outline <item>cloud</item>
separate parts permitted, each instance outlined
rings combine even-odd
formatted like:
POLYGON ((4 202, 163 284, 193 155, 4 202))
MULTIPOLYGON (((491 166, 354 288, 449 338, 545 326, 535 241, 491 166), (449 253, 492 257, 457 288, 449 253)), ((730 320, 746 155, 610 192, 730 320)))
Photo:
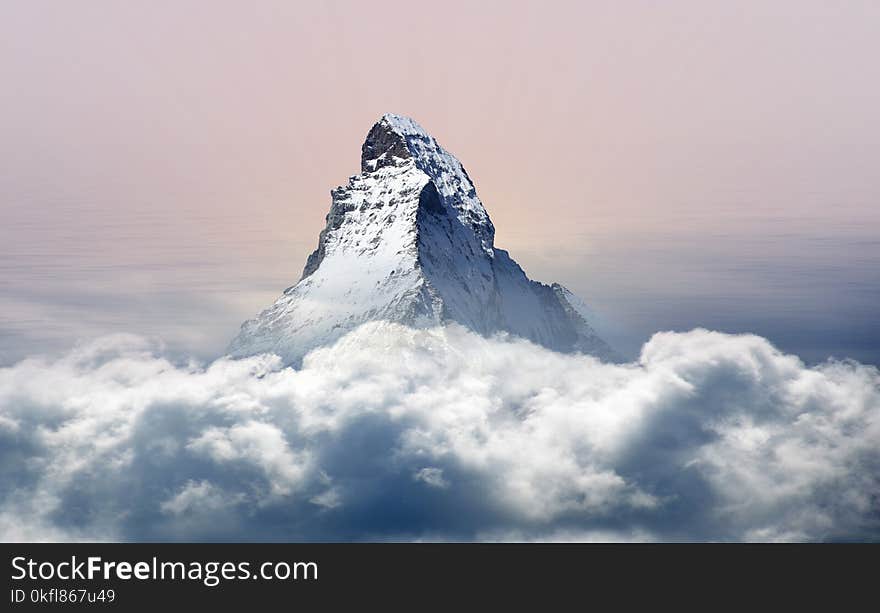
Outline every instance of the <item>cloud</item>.
POLYGON ((421 481, 430 486, 443 489, 448 488, 450 484, 444 478, 442 469, 434 467, 426 467, 419 470, 413 475, 414 479, 421 481))
POLYGON ((880 535, 880 376, 876 368, 852 362, 830 362, 811 368, 757 336, 733 336, 704 330, 657 334, 645 345, 636 364, 604 364, 588 356, 558 354, 513 338, 484 339, 457 327, 419 330, 374 322, 307 356, 299 370, 283 368, 275 355, 205 364, 172 362, 146 340, 128 336, 103 338, 55 359, 33 358, 0 370, 0 537, 7 540, 370 540, 374 539, 585 540, 877 540, 880 535))

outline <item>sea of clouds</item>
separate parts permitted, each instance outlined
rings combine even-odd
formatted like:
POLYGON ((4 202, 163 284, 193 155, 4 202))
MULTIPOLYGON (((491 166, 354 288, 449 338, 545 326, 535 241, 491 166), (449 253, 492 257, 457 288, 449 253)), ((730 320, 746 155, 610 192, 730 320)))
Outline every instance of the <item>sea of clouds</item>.
POLYGON ((376 322, 352 332, 332 346, 312 351, 299 369, 283 368, 273 355, 201 364, 173 362, 145 339, 123 336, 103 338, 56 358, 32 358, 0 370, 0 539, 7 540, 704 540, 877 540, 880 536, 880 374, 875 367, 835 360, 811 368, 757 336, 735 336, 703 330, 657 334, 645 344, 637 363, 607 365, 587 356, 559 354, 513 338, 484 339, 457 327, 417 330, 376 322))

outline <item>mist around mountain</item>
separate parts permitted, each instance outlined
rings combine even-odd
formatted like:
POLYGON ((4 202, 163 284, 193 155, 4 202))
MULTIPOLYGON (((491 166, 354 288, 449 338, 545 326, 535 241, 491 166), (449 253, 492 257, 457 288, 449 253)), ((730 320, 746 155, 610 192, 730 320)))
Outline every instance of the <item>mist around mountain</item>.
POLYGON ((766 541, 880 540, 880 372, 855 362, 830 362, 811 368, 759 337, 695 330, 685 333, 658 333, 644 346, 637 362, 613 365, 588 355, 558 353, 513 336, 485 338, 457 324, 419 329, 388 322, 371 322, 306 355, 298 368, 284 367, 280 357, 269 354, 202 364, 170 361, 157 346, 136 337, 104 338, 50 359, 30 359, 0 370, 0 538, 6 540, 361 541, 365 540, 766 541))

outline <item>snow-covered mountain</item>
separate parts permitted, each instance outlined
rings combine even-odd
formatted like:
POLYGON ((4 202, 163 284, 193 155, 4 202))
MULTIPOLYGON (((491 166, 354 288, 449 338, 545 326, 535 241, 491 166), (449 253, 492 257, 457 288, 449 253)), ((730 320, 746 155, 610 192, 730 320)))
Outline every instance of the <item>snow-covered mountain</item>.
POLYGON ((386 320, 413 326, 431 326, 454 321, 484 336, 503 331, 562 352, 580 351, 609 359, 614 353, 589 325, 589 310, 564 287, 533 282, 506 252, 494 246, 494 228, 462 164, 412 119, 386 113, 371 129, 362 147, 361 174, 350 178, 348 185, 331 190, 332 202, 317 248, 309 257, 300 280, 254 319, 246 321, 228 351, 235 358, 269 351, 278 354, 288 363, 297 363, 308 350, 331 342, 367 321, 386 320))

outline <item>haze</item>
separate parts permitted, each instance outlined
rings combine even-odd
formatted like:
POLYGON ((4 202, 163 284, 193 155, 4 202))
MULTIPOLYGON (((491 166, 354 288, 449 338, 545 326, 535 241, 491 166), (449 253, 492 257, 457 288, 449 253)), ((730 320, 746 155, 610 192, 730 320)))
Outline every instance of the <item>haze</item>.
POLYGON ((202 2, 154 3, 10 1, 0 6, 0 361, 5 363, 109 332, 131 332, 161 337, 175 350, 207 358, 219 354, 240 324, 297 280, 330 205, 329 190, 357 172, 361 141, 372 124, 387 110, 414 117, 465 164, 497 229, 497 240, 534 278, 565 283, 604 316, 608 337, 630 357, 654 330, 703 328, 757 333, 812 362, 833 354, 880 364, 880 119, 880 84, 875 73, 880 50, 880 5, 874 2, 451 2, 202 2))

